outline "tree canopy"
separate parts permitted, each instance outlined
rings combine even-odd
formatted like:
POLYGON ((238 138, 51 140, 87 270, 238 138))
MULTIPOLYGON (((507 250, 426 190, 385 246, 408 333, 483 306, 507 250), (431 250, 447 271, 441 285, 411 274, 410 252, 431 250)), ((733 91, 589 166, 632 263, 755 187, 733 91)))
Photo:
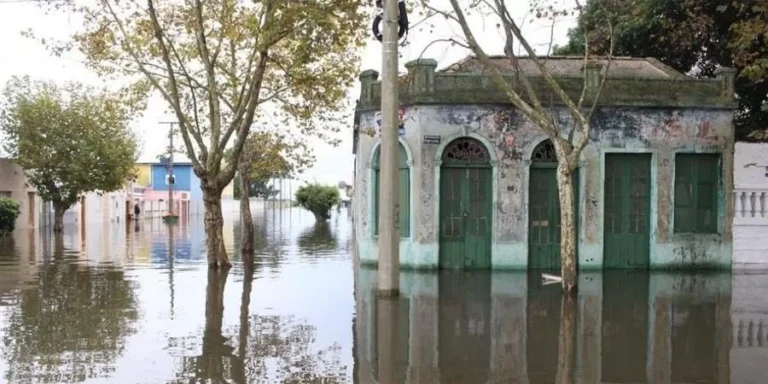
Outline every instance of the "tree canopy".
POLYGON ((56 42, 50 38, 45 40, 53 52, 59 53, 74 48, 85 54, 87 66, 101 75, 133 80, 141 90, 159 92, 177 119, 184 145, 197 173, 221 187, 232 181, 237 164, 222 162, 226 149, 231 148, 238 157, 255 119, 289 120, 298 126, 300 134, 335 141, 328 135, 339 129, 333 124, 301 124, 307 120, 328 122, 341 119, 340 112, 348 113, 343 102, 347 89, 354 81, 359 60, 354 49, 362 46, 366 20, 361 2, 353 0, 345 0, 329 2, 317 0, 302 1, 268 0, 245 2, 234 0, 145 2, 104 0, 87 5, 83 3, 57 6, 70 8, 83 17, 83 28, 68 41, 56 42))
POLYGON ((589 1, 580 17, 578 27, 569 32, 570 40, 568 44, 555 49, 556 55, 583 54, 587 35, 590 53, 605 54, 609 48, 608 25, 603 19, 610 17, 616 33, 614 54, 622 56, 653 57, 682 72, 701 77, 714 77, 716 68, 723 66, 736 68, 738 74, 736 85, 739 106, 735 120, 737 138, 744 140, 751 131, 768 128, 768 110, 764 109, 768 101, 768 2, 753 0, 636 0, 628 1, 604 0, 589 1), (607 16, 603 11, 601 5, 609 2, 620 10, 607 16))
POLYGON ((135 111, 121 99, 120 95, 102 91, 76 83, 59 86, 51 82, 33 81, 26 77, 14 77, 8 83, 3 94, 3 106, 0 112, 0 128, 6 136, 5 151, 26 171, 29 182, 43 200, 52 201, 57 210, 65 210, 75 203, 81 194, 94 191, 112 191, 121 188, 126 180, 133 175, 137 149, 136 141, 128 126, 130 119, 135 111))
POLYGON ((231 266, 223 240, 223 219, 221 209, 221 192, 233 179, 239 163, 223 161, 228 148, 233 150, 233 158, 238 159, 254 122, 279 124, 290 121, 303 138, 316 137, 336 144, 331 134, 339 130, 340 122, 352 111, 345 103, 346 90, 351 87, 358 71, 359 58, 356 49, 362 46, 367 22, 364 6, 359 0, 252 0, 211 0, 169 1, 100 0, 95 2, 69 2, 56 6, 69 8, 83 20, 83 28, 66 42, 50 44, 56 54, 74 46, 85 55, 87 65, 101 75, 134 81, 136 90, 152 90, 162 96, 177 122, 186 151, 200 180, 204 197, 207 253, 209 264, 213 268, 231 266))
POLYGON ((317 222, 323 222, 330 218, 330 212, 333 206, 337 205, 341 202, 340 195, 337 187, 314 183, 304 185, 300 187, 295 194, 296 201, 298 205, 314 214, 317 222))

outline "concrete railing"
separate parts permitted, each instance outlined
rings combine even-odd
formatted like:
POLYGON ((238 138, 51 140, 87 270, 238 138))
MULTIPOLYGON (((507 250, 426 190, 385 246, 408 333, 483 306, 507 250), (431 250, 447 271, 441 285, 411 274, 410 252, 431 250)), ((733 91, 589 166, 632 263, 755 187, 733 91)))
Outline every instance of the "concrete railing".
POLYGON ((741 188, 735 188, 733 193, 734 195, 734 223, 753 224, 759 224, 763 223, 768 226, 768 188, 755 189, 741 188))
POLYGON ((737 315, 732 319, 734 332, 732 340, 733 348, 768 348, 768 320, 764 315, 760 318, 755 318, 755 315, 751 316, 737 315))

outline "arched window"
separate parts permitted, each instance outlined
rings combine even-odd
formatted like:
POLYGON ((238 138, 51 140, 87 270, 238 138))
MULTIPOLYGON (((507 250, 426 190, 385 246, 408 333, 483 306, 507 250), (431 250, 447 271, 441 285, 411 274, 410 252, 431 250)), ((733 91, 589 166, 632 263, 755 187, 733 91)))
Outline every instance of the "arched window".
POLYGON ((455 165, 459 166, 474 165, 488 165, 490 162, 490 156, 488 151, 482 143, 475 139, 469 138, 459 138, 450 143, 445 149, 442 155, 442 159, 443 165, 448 166, 455 165))
POLYGON ((557 163, 557 156, 556 151, 553 144, 551 140, 547 139, 538 144, 535 148, 531 156, 532 163, 557 163))
MULTIPOLYGON (((399 142, 398 192, 399 202, 399 231, 401 237, 409 237, 410 233, 410 172, 408 164, 408 157, 404 146, 399 142)), ((374 210, 374 234, 378 235, 380 187, 380 146, 378 146, 373 158, 374 184, 374 200, 373 204, 374 210)))

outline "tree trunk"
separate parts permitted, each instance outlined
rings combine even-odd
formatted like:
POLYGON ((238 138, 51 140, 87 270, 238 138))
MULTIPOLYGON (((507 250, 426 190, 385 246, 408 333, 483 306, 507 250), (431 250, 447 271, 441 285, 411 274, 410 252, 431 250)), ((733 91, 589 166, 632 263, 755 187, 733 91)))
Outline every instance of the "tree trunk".
POLYGON ((574 193, 572 179, 572 172, 568 169, 568 165, 561 162, 558 164, 557 173, 557 179, 561 216, 561 265, 562 287, 565 292, 571 294, 575 293, 577 288, 577 257, 576 248, 577 244, 576 221, 574 210, 574 193))
POLYGON ((63 230, 63 217, 65 212, 67 208, 60 204, 54 204, 54 222, 53 231, 60 234, 63 230))
POLYGON ((217 187, 203 188, 203 196, 205 211, 204 220, 205 226, 207 255, 209 268, 227 268, 231 266, 225 247, 223 237, 223 219, 221 201, 221 197, 222 189, 217 187))
POLYGON ((575 366, 576 340, 577 298, 573 295, 563 295, 561 299, 561 311, 559 335, 558 372, 557 384, 570 384, 574 383, 575 366))
POLYGON ((241 192, 240 197, 240 209, 241 231, 241 248, 243 256, 253 252, 254 248, 254 230, 253 221, 250 208, 250 178, 246 172, 240 172, 240 188, 241 192))
POLYGON ((323 223, 327 221, 324 215, 320 213, 313 212, 314 215, 317 223, 323 223))
POLYGON ((245 365, 248 353, 248 342, 250 334, 249 319, 250 315, 249 310, 250 299, 254 272, 254 268, 253 264, 245 264, 244 268, 243 285, 241 297, 240 316, 240 327, 238 337, 238 361, 234 366, 233 381, 237 383, 243 383, 247 382, 245 370, 245 365))
POLYGON ((209 269, 208 273, 205 316, 205 328, 203 336, 202 351, 202 378, 213 379, 213 383, 223 379, 224 368, 223 361, 228 354, 226 344, 227 338, 222 335, 222 331, 224 304, 224 290, 229 271, 227 270, 215 270, 209 269))

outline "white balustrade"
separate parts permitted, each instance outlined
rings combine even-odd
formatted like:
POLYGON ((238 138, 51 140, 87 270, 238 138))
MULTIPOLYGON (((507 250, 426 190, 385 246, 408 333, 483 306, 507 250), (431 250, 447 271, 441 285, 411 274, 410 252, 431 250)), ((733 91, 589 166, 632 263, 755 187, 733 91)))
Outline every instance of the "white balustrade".
POLYGON ((768 221, 768 188, 764 189, 752 189, 734 188, 734 215, 736 220, 743 219, 754 219, 758 220, 762 219, 768 221))

